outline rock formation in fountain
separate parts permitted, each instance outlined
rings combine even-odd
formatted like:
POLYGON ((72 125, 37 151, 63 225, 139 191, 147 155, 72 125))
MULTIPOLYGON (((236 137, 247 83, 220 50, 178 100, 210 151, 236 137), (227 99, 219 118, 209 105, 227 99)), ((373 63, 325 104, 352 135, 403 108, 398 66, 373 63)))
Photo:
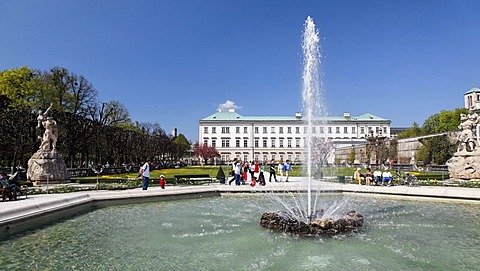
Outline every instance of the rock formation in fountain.
MULTIPOLYGON (((355 211, 350 211, 340 218, 335 220, 331 218, 321 219, 312 218, 311 222, 306 222, 293 218, 285 212, 268 212, 263 214, 260 221, 261 226, 270 229, 295 234, 301 236, 318 236, 328 234, 350 233, 363 225, 363 216, 355 211)), ((316 216, 321 217, 323 210, 316 212, 316 216)))
POLYGON ((44 182, 59 183, 68 182, 70 178, 66 165, 60 153, 56 149, 56 144, 58 137, 58 129, 56 121, 52 117, 48 117, 47 114, 51 106, 44 112, 40 111, 37 120, 38 122, 37 129, 41 129, 42 125, 45 130, 42 137, 38 137, 41 141, 40 148, 37 152, 32 155, 28 162, 27 178, 33 182, 44 182))
POLYGON ((449 168, 450 178, 455 179, 462 179, 466 180, 475 179, 480 179, 480 149, 477 142, 478 142, 477 126, 480 121, 478 114, 474 112, 471 112, 467 115, 461 113, 461 123, 458 127, 460 130, 453 139, 453 141, 459 143, 457 150, 452 157, 447 162, 448 170, 449 168))

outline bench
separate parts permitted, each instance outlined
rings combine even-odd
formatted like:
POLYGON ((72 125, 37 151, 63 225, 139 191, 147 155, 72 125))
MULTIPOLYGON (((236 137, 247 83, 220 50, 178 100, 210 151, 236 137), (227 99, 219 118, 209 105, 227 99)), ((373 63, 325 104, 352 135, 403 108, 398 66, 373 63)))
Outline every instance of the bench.
POLYGON ((180 183, 191 184, 195 184, 195 182, 207 182, 208 184, 213 181, 209 174, 192 174, 188 175, 174 175, 175 185, 182 184, 180 183))
POLYGON ((16 200, 21 196, 25 196, 25 198, 28 198, 28 187, 22 186, 17 193, 17 198, 14 198, 13 192, 12 192, 9 190, 2 188, 0 188, 0 190, 1 196, 3 201, 6 201, 7 197, 10 200, 16 200))

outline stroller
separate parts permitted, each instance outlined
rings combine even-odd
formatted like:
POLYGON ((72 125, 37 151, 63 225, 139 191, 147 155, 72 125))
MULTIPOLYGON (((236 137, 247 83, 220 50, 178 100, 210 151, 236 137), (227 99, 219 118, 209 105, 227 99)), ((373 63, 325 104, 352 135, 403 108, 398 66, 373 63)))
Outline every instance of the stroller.
POLYGON ((416 176, 411 174, 407 172, 406 174, 405 183, 406 184, 409 186, 419 186, 418 181, 416 176))

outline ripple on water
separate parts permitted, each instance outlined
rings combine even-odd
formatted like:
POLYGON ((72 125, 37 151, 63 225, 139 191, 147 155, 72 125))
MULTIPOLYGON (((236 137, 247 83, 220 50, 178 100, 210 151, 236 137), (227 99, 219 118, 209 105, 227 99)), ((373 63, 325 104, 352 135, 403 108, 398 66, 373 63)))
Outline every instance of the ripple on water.
POLYGON ((305 261, 301 263, 301 267, 305 269, 320 268, 324 268, 329 267, 332 263, 334 257, 331 255, 323 255, 319 256, 308 256, 305 261))

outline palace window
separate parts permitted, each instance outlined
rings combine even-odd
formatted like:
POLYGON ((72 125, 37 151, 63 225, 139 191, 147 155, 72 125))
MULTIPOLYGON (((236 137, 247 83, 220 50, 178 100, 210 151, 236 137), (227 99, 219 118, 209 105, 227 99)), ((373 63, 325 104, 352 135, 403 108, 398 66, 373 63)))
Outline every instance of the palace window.
POLYGON ((226 148, 230 147, 230 140, 228 139, 222 139, 222 147, 226 148))

